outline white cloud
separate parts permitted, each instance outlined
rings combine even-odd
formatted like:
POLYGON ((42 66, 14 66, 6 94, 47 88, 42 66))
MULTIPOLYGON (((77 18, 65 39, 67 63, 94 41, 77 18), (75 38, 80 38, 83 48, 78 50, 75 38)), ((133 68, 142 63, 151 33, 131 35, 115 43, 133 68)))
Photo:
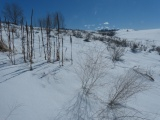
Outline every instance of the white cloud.
POLYGON ((108 22, 103 23, 106 25, 107 25, 110 23, 108 22))

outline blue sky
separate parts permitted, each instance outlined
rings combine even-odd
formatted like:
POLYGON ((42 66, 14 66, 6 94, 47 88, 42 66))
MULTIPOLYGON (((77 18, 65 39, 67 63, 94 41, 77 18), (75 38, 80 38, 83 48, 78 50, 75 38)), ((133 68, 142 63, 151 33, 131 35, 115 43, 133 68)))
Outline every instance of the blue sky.
MULTIPOLYGON (((89 29, 94 30, 100 28, 112 28, 129 29, 129 28, 138 30, 139 29, 149 29, 160 28, 160 0, 0 0, 0 12, 5 3, 5 2, 12 3, 16 3, 23 7, 26 20, 30 21, 29 20, 32 7, 34 10, 34 23, 36 23, 36 20, 41 17, 46 16, 44 15, 48 12, 52 12, 59 11, 64 15, 65 19, 65 23, 67 28, 80 29, 89 29)), ((2 17, 1 12, 0 14, 2 17)))

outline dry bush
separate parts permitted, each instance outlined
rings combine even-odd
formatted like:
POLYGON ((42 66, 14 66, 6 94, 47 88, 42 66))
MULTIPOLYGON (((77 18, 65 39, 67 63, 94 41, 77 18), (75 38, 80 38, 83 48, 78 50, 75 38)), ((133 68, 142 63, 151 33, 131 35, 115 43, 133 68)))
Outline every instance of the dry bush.
POLYGON ((66 107, 65 108, 64 112, 59 114, 56 119, 57 120, 93 120, 93 115, 95 111, 98 106, 99 101, 97 101, 97 97, 98 98, 94 91, 95 90, 97 90, 100 86, 100 82, 99 82, 106 74, 108 67, 107 67, 108 65, 103 54, 103 51, 99 52, 98 52, 94 50, 94 51, 95 52, 91 51, 88 53, 84 53, 85 59, 81 61, 83 62, 78 62, 78 66, 76 67, 75 72, 81 81, 81 87, 76 96, 70 101, 68 106, 66 107))
POLYGON ((156 50, 160 56, 160 46, 159 46, 155 48, 157 49, 156 50))
POLYGON ((112 37, 116 35, 116 31, 109 31, 107 32, 107 36, 108 36, 112 37))
POLYGON ((119 78, 114 84, 109 94, 109 96, 107 102, 104 102, 103 105, 104 105, 103 107, 98 114, 98 118, 101 120, 140 120, 145 119, 140 112, 140 111, 137 110, 128 106, 127 107, 127 102, 134 96, 148 89, 149 87, 148 83, 143 79, 148 79, 144 76, 141 76, 140 74, 136 72, 132 69, 131 69, 123 76, 119 77, 119 78))
POLYGON ((134 42, 132 46, 131 44, 131 50, 134 54, 135 53, 138 51, 138 45, 135 43, 134 42))
POLYGON ((9 49, 7 45, 1 40, 0 41, 0 50, 1 52, 5 52, 9 51, 9 49))
POLYGON ((63 111, 62 111, 58 114, 54 120, 93 120, 93 116, 95 109, 96 111, 96 105, 98 105, 94 103, 98 103, 97 102, 93 96, 86 96, 82 91, 78 93, 77 96, 75 96, 72 100, 68 102, 67 107, 66 105, 64 109, 63 107, 63 111))
POLYGON ((107 62, 107 61, 104 56, 105 56, 104 51, 103 49, 102 51, 94 50, 92 49, 91 51, 90 49, 88 53, 84 53, 84 60, 83 60, 80 62, 78 62, 78 65, 76 69, 75 70, 77 75, 81 81, 82 87, 83 91, 84 89, 85 94, 87 94, 91 93, 93 89, 97 86, 98 86, 97 82, 106 75, 108 66, 109 66, 109 62, 107 62))
POLYGON ((125 49, 124 47, 116 47, 115 45, 111 45, 113 46, 110 46, 107 48, 109 52, 111 59, 113 62, 120 61, 122 56, 124 55, 125 49))
POLYGON ((81 32, 82 31, 78 31, 72 30, 73 37, 74 36, 77 38, 83 38, 83 36, 81 32))

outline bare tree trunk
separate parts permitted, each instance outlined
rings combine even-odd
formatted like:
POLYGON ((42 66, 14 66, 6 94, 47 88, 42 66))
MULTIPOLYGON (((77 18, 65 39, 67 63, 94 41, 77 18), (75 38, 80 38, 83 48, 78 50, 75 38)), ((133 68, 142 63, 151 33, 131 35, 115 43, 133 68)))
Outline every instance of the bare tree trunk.
POLYGON ((57 37, 56 38, 56 61, 59 61, 59 56, 58 43, 59 43, 57 37))
POLYGON ((55 44, 55 40, 54 43, 54 53, 53 58, 54 56, 53 61, 54 63, 55 57, 55 48, 56 50, 55 44))
POLYGON ((31 32, 31 49, 30 53, 31 51, 30 58, 30 70, 32 70, 32 64, 33 60, 32 62, 33 52, 33 44, 32 31, 33 28, 32 23, 33 12, 33 8, 32 10, 31 17, 31 24, 30 28, 31 32))
POLYGON ((8 40, 9 52, 9 59, 10 59, 12 64, 13 64, 12 55, 11 42, 10 27, 10 22, 6 23, 8 24, 8 40))
POLYGON ((39 52, 41 58, 41 47, 40 36, 38 34, 39 42, 39 52))
POLYGON ((46 30, 47 34, 47 62, 49 62, 49 42, 48 31, 46 27, 47 32, 46 30))
POLYGON ((12 40, 13 52, 12 50, 13 54, 13 63, 15 66, 15 51, 14 47, 15 49, 14 42, 14 29, 12 29, 12 40))
POLYGON ((34 34, 35 36, 34 32, 34 28, 32 27, 33 39, 33 50, 34 60, 35 58, 35 48, 34 47, 35 43, 34 34))
POLYGON ((63 58, 63 37, 62 40, 62 67, 63 65, 63 61, 64 63, 63 58))
POLYGON ((23 28, 24 20, 22 16, 21 23, 20 21, 21 25, 21 32, 22 34, 23 28))
POLYGON ((71 49, 71 64, 73 64, 72 53, 72 37, 70 35, 70 39, 71 49))
POLYGON ((24 30, 24 26, 22 26, 22 51, 24 59, 24 62, 26 62, 25 51, 25 43, 24 30))
POLYGON ((47 62, 51 62, 51 46, 50 35, 52 22, 51 21, 51 17, 48 13, 46 21, 46 26, 47 40, 47 62))
POLYGON ((42 42, 44 50, 45 59, 46 61, 46 55, 44 42, 43 37, 43 32, 42 27, 42 23, 40 21, 41 30, 42 42))
POLYGON ((27 22, 26 23, 26 28, 27 40, 27 59, 29 60, 30 55, 30 51, 29 38, 29 34, 27 22))
POLYGON ((58 49, 59 61, 59 66, 61 62, 60 61, 60 40, 57 41, 59 41, 58 44, 58 49))
POLYGON ((4 41, 2 39, 2 28, 1 17, 0 19, 0 41, 4 41))
POLYGON ((57 27, 58 37, 58 50, 57 55, 58 53, 57 57, 58 55, 57 60, 60 61, 60 46, 59 35, 60 29, 60 25, 59 21, 60 23, 59 19, 58 12, 56 17, 57 21, 57 25, 58 29, 57 27))

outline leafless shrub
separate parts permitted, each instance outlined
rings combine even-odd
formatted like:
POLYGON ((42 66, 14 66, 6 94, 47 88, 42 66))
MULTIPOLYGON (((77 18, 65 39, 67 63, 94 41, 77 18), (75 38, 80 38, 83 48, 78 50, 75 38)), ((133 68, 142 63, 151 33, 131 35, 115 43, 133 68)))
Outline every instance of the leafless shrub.
POLYGON ((72 32, 73 36, 77 37, 78 38, 83 38, 83 36, 81 32, 79 31, 75 31, 73 30, 72 32))
POLYGON ((81 62, 79 62, 76 71, 75 69, 77 76, 78 74, 79 79, 81 80, 82 88, 84 91, 84 92, 86 95, 91 93, 93 89, 97 86, 97 82, 106 75, 107 67, 108 66, 109 66, 106 60, 105 58, 104 60, 104 51, 90 50, 90 52, 88 53, 84 53, 85 57, 85 60, 81 62))
POLYGON ((104 41, 108 42, 108 45, 113 44, 114 44, 118 47, 128 47, 129 45, 129 41, 128 43, 126 39, 122 39, 117 37, 110 37, 108 38, 104 41))
POLYGON ((108 33, 107 31, 107 36, 113 37, 114 35, 115 37, 116 32, 114 31, 109 31, 108 33))
POLYGON ((5 120, 9 120, 10 119, 13 114, 14 116, 14 112, 22 106, 21 104, 17 104, 12 106, 11 105, 10 110, 4 119, 5 120))
POLYGON ((134 53, 136 53, 138 48, 138 45, 135 43, 134 42, 132 46, 131 44, 131 51, 134 53))
POLYGON ((91 39, 92 34, 91 33, 87 33, 86 35, 86 39, 91 39))
POLYGON ((155 48, 157 49, 156 50, 160 56, 160 46, 159 46, 155 48))
POLYGON ((119 78, 117 82, 116 82, 114 86, 114 90, 112 90, 112 92, 109 97, 110 100, 109 104, 111 107, 115 105, 113 104, 124 104, 122 103, 127 102, 128 99, 134 95, 147 89, 146 81, 142 80, 139 80, 143 78, 143 76, 139 76, 141 75, 133 70, 130 70, 126 73, 127 74, 119 78))
POLYGON ((0 41, 0 51, 5 52, 9 51, 9 49, 7 45, 1 40, 0 41))
POLYGON ((69 106, 66 107, 64 113, 57 116, 56 120, 93 120, 93 114, 95 111, 97 107, 95 107, 96 105, 98 106, 98 103, 96 94, 94 92, 95 88, 97 91, 97 87, 100 87, 99 81, 106 75, 108 63, 107 65, 105 59, 104 61, 103 51, 99 52, 95 51, 93 53, 93 51, 90 53, 84 53, 85 59, 83 62, 79 62, 77 67, 76 68, 76 73, 81 81, 81 88, 78 93, 73 99, 73 100, 69 102, 69 106), (97 52, 96 54, 94 53, 97 52), (97 104, 95 104, 96 102, 97 104))
POLYGON ((111 59, 113 62, 120 61, 122 56, 124 55, 125 49, 124 47, 117 47, 114 45, 110 46, 109 45, 108 49, 111 59))
POLYGON ((69 105, 65 106, 64 111, 59 113, 54 120, 93 120, 93 114, 96 108, 95 106, 98 105, 94 103, 98 103, 97 102, 93 96, 90 95, 86 96, 82 91, 78 93, 77 96, 75 96, 70 102, 69 100, 69 105))
POLYGON ((154 78, 152 76, 152 71, 150 70, 145 70, 138 67, 138 68, 135 67, 133 68, 134 72, 135 72, 141 76, 147 79, 147 80, 154 81, 154 78))
POLYGON ((147 83, 144 79, 146 79, 146 77, 142 76, 138 73, 136 72, 132 69, 130 69, 126 74, 126 75, 120 77, 114 84, 109 94, 108 101, 103 103, 103 104, 105 107, 99 111, 98 118, 101 120, 135 120, 139 120, 146 119, 141 115, 140 111, 137 110, 128 106, 127 105, 128 100, 137 94, 142 92, 148 89, 149 87, 147 83))

